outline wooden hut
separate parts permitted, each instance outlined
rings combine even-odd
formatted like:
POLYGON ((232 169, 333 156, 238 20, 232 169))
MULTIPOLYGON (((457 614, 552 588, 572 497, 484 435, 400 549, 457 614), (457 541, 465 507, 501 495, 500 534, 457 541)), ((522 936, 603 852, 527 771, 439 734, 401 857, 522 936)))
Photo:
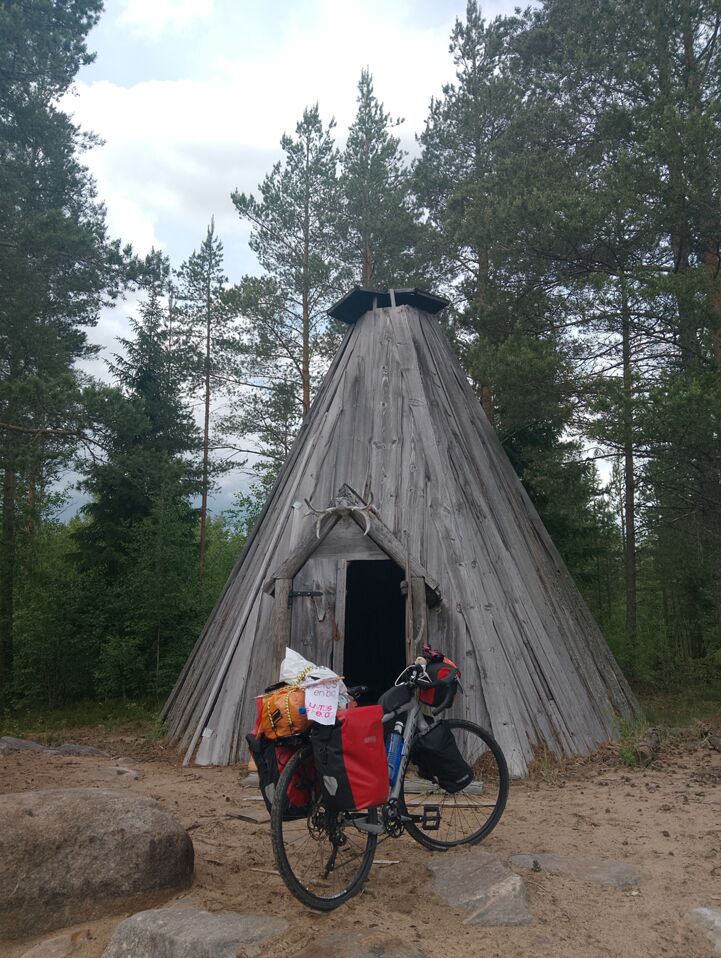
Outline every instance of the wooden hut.
POLYGON ((583 755, 615 734, 617 717, 631 717, 638 707, 624 677, 514 471, 434 317, 447 301, 420 290, 375 291, 355 288, 329 312, 349 327, 255 528, 163 711, 171 737, 186 748, 186 762, 227 765, 243 755, 245 732, 254 725, 255 695, 275 680, 286 645, 345 676, 348 683, 387 688, 423 640, 445 651, 462 669, 465 694, 456 698, 455 712, 490 728, 503 748, 513 775, 523 774, 539 745, 559 756, 583 755))

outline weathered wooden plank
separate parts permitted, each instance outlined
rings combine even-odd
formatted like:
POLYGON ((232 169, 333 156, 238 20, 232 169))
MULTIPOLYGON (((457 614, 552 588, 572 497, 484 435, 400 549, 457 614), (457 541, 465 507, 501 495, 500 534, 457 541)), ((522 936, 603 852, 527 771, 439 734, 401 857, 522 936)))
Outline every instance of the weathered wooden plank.
POLYGON ((412 604, 414 633, 408 661, 412 661, 420 653, 422 646, 428 642, 428 609, 425 580, 418 576, 411 576, 411 590, 410 599, 412 604))
POLYGON ((331 532, 319 544, 313 555, 318 558, 328 558, 352 560, 383 560, 388 558, 370 536, 364 535, 361 526, 347 516, 339 521, 331 532))
POLYGON ((344 650, 346 621, 347 579, 348 559, 342 558, 337 561, 336 586, 335 627, 335 633, 333 637, 333 646, 330 666, 337 674, 342 675, 344 666, 344 650))

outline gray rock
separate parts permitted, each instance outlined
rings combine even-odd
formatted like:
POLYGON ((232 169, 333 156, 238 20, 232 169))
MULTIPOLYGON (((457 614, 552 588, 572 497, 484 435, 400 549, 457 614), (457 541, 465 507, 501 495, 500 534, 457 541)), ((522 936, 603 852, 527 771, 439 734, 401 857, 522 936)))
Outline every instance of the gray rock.
POLYGON ((691 925, 697 930, 703 933, 707 939, 714 948, 715 953, 721 955, 721 909, 713 907, 697 907, 688 913, 687 917, 691 925))
POLYGON ((236 958, 239 952, 248 958, 268 954, 265 944, 288 928, 288 923, 280 918, 227 912, 213 914, 188 904, 183 904, 137 913, 121 923, 116 929, 109 944, 101 958, 194 958, 236 958))
POLYGON ((529 924, 533 918, 529 911, 525 886, 521 878, 512 872, 496 858, 485 852, 472 848, 448 855, 433 855, 429 866, 433 874, 433 890, 436 895, 455 907, 460 907, 469 913, 463 924, 475 924, 487 926, 515 926, 529 924))
POLYGON ((535 854, 519 854, 510 859, 511 864, 519 868, 538 870, 581 881, 603 885, 625 890, 637 888, 640 883, 640 874, 636 869, 625 863, 612 860, 602 860, 590 861, 549 853, 539 853, 535 854))
POLYGON ((54 754, 55 750, 36 742, 8 736, 4 736, 0 738, 0 752, 21 751, 31 751, 44 752, 54 754))
POLYGON ((110 757, 107 753, 97 748, 90 746, 72 743, 64 743, 54 750, 61 755, 76 756, 90 756, 106 758, 110 757))
POLYGON ((342 958, 426 958, 425 954, 415 947, 404 944, 401 939, 382 934, 344 932, 338 931, 306 944, 301 951, 288 953, 288 958, 316 958, 320 955, 342 958))
POLYGON ((193 847, 188 833, 153 800, 126 791, 79 788, 35 791, 0 796, 0 939, 28 936, 118 911, 140 894, 186 885, 193 873, 193 847))

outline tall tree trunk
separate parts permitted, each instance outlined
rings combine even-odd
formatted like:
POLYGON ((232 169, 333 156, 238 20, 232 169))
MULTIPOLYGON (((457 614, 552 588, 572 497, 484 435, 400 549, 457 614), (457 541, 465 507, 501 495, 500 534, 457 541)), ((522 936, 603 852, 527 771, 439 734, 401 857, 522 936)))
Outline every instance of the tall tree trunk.
POLYGON ((209 430, 210 408, 210 366, 211 344, 211 305, 210 292, 208 288, 206 307, 206 341, 204 381, 205 391, 205 398, 203 444, 202 496, 201 507, 199 571, 201 580, 204 576, 205 568, 206 538, 208 493, 209 459, 209 430))
POLYGON ((16 477, 14 465, 8 456, 3 474, 2 507, 2 548, 0 552, 0 694, 8 688, 13 676, 14 650, 14 595, 16 556, 16 525, 15 521, 16 503, 16 477))
POLYGON ((307 289, 304 289, 302 307, 303 312, 302 319, 302 401, 303 417, 307 416, 310 406, 310 316, 309 297, 307 289))
POLYGON ((624 561, 626 604, 626 636, 633 670, 637 665, 638 644, 637 637, 637 572, 635 494, 636 489, 633 436, 633 376, 631 346, 631 320, 626 279, 623 273, 620 278, 621 298, 623 383, 623 438, 624 460, 624 516, 625 538, 624 561))
POLYGON ((374 265, 374 259, 370 241, 367 235, 363 235, 362 240, 362 245, 361 258, 362 256, 361 286, 366 287, 370 287, 373 281, 374 265))
MULTIPOLYGON (((489 256, 487 248, 478 249, 477 299, 477 304, 479 312, 479 332, 487 302, 487 294, 489 263, 489 256)), ((480 399, 482 407, 490 424, 495 428, 493 401, 493 386, 489 383, 482 383, 480 389, 480 399)))
MULTIPOLYGON (((304 241, 303 256, 302 322, 302 404, 303 418, 307 416, 310 406, 310 277, 309 273, 310 263, 310 196, 306 192, 305 201, 303 232, 304 241)), ((306 164, 309 160, 309 154, 306 152, 306 164)))

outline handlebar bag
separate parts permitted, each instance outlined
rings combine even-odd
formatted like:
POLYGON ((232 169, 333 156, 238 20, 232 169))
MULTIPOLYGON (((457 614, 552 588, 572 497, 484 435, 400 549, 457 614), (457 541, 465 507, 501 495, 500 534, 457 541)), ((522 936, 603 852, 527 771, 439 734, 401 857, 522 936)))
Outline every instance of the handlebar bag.
POLYGON ((378 704, 339 712, 334 726, 314 725, 310 734, 316 770, 327 807, 336 810, 359 810, 383 804, 388 799, 389 783, 382 722, 383 710, 378 704))
MULTIPOLYGON (((264 737, 250 733, 245 736, 257 767, 260 789, 267 809, 270 813, 278 780, 288 761, 303 743, 301 739, 296 740, 286 739, 277 743, 264 737)), ((311 756, 303 763, 291 779, 288 789, 288 804, 284 818, 288 820, 307 817, 317 788, 317 779, 311 756)))
POLYGON ((417 766, 420 777, 436 782, 447 792, 452 794, 461 790, 471 783, 474 777, 473 770, 463 757, 458 747, 451 729, 444 720, 435 723, 430 730, 417 737, 412 748, 410 759, 417 766))
POLYGON ((442 681, 447 682, 448 686, 431 689, 419 689, 419 700, 426 705, 437 707, 443 704, 449 694, 449 687, 453 686, 453 690, 447 702, 447 708, 452 705, 458 686, 457 682, 460 678, 461 673, 459 668, 449 658, 444 657, 441 661, 430 661, 425 669, 431 681, 442 681))

